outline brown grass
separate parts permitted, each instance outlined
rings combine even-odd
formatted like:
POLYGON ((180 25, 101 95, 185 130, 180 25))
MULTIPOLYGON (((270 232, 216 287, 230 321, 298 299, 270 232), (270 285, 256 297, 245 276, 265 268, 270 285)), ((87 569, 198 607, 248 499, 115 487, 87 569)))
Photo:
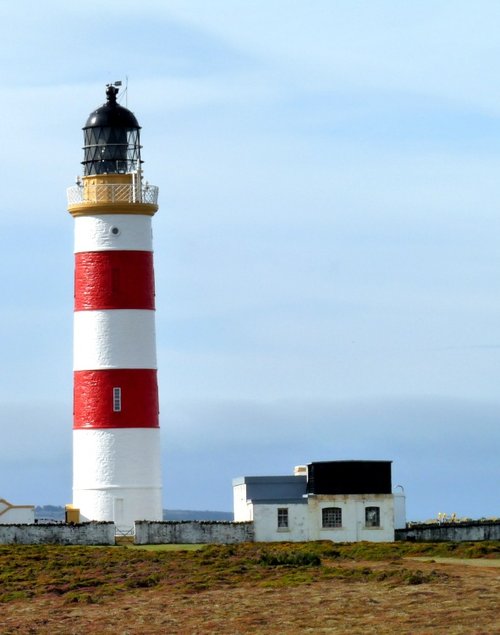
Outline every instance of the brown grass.
POLYGON ((487 634, 499 633, 499 568, 481 566, 481 561, 475 561, 476 566, 467 566, 456 560, 442 560, 443 554, 463 558, 480 555, 489 563, 499 556, 499 543, 451 543, 416 545, 411 543, 338 545, 327 542, 296 544, 210 546, 194 551, 144 550, 121 547, 110 548, 31 546, 0 546, 0 633, 71 634, 75 633, 168 634, 310 633, 487 634), (411 557, 426 557, 426 562, 411 557))

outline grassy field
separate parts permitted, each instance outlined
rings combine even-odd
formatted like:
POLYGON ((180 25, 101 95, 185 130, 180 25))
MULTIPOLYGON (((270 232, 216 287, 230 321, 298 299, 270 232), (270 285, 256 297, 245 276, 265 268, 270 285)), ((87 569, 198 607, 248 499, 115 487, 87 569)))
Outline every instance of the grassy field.
POLYGON ((314 542, 310 543, 249 544, 230 546, 86 547, 26 546, 0 546, 0 633, 132 633, 226 633, 234 635, 241 633, 452 633, 499 633, 500 568, 482 565, 500 564, 500 543, 393 543, 387 544, 314 542))

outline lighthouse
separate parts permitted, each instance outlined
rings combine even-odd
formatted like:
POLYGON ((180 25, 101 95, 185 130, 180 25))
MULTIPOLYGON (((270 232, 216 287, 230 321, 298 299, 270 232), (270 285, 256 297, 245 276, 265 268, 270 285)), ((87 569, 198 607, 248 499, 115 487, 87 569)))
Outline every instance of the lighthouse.
POLYGON ((75 278, 74 287, 74 327, 73 506, 79 509, 82 521, 114 521, 119 530, 131 530, 135 520, 162 520, 162 506, 159 415, 155 327, 155 297, 151 219, 157 210, 158 188, 143 181, 139 123, 133 113, 117 102, 119 81, 106 87, 107 102, 90 114, 84 127, 83 174, 68 191, 68 210, 74 219, 75 278))

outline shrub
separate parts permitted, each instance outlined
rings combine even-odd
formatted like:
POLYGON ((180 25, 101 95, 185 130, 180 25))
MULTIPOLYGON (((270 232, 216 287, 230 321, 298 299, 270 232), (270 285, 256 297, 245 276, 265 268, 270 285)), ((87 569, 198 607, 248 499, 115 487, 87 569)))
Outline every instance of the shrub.
POLYGON ((315 553, 307 551, 283 551, 279 552, 265 551, 260 556, 258 563, 267 566, 321 566, 321 558, 315 553))

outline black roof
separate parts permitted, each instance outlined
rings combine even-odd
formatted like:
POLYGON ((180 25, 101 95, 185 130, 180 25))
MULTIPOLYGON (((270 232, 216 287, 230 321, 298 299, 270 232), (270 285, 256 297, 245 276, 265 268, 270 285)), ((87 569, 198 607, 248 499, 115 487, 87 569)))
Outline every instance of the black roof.
POLYGON ((307 493, 312 494, 388 494, 392 493, 391 470, 392 461, 362 460, 343 460, 339 461, 332 461, 314 462, 308 465, 308 472, 307 493))
POLYGON ((90 114, 83 129, 98 127, 107 127, 133 129, 139 129, 140 126, 134 114, 128 109, 123 107, 117 103, 116 98, 118 90, 115 86, 108 85, 106 90, 107 102, 90 114))

